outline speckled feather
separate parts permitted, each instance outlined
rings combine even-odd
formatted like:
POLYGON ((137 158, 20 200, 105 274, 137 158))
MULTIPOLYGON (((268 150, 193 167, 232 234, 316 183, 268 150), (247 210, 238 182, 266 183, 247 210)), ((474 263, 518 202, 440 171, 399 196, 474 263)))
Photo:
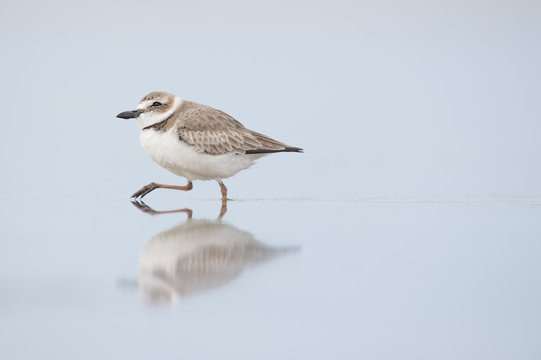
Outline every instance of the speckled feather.
POLYGON ((184 100, 181 105, 169 116, 164 120, 144 128, 165 132, 174 127, 180 140, 193 147, 199 152, 211 155, 257 153, 282 152, 280 151, 298 152, 302 149, 292 147, 264 135, 246 128, 239 122, 227 114, 214 108, 184 100))
POLYGON ((250 130, 246 128, 239 122, 227 114, 223 112, 207 106, 194 103, 185 100, 178 113, 177 133, 181 141, 195 147, 197 151, 212 155, 218 155, 230 153, 243 154, 247 152, 261 150, 265 152, 294 151, 301 149, 294 148, 264 135, 250 130))

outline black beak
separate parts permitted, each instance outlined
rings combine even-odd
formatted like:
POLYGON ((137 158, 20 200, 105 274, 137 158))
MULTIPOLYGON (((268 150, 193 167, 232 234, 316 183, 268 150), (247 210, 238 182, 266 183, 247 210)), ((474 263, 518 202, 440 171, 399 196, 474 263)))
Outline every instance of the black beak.
POLYGON ((132 110, 134 111, 126 111, 119 114, 115 117, 120 118, 126 119, 137 118, 140 114, 141 112, 137 110, 132 110))

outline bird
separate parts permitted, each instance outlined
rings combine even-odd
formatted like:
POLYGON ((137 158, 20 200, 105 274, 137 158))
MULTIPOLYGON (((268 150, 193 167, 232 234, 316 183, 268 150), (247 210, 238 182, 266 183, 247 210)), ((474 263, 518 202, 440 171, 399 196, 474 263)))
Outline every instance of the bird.
POLYGON ((174 94, 162 91, 153 91, 143 97, 135 110, 120 112, 116 118, 135 119, 141 130, 140 135, 140 143, 152 160, 173 173, 187 179, 187 185, 167 185, 153 182, 143 187, 132 195, 131 200, 139 200, 154 190, 160 188, 188 191, 193 189, 193 180, 216 180, 220 187, 222 203, 227 201, 227 189, 222 180, 231 177, 240 171, 248 168, 258 159, 271 153, 282 152, 290 152, 303 153, 303 148, 290 146, 260 133, 248 129, 228 114, 211 107, 182 99, 174 94))

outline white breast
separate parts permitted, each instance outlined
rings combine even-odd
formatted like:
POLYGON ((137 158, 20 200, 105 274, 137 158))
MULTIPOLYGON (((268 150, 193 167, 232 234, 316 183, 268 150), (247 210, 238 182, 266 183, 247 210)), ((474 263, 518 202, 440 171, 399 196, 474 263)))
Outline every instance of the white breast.
POLYGON ((227 178, 251 166, 255 160, 264 155, 258 154, 249 155, 239 154, 209 155, 195 151, 194 148, 180 141, 173 126, 168 132, 161 132, 150 129, 141 131, 140 140, 142 145, 145 150, 153 160, 163 167, 180 176, 182 176, 189 180, 201 180, 222 179, 227 178))

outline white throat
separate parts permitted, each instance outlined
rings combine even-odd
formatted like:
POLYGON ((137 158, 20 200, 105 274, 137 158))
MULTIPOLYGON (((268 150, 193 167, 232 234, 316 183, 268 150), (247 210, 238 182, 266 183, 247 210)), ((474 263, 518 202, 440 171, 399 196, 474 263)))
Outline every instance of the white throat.
MULTIPOLYGON (((174 101, 173 105, 167 112, 163 113, 159 113, 147 112, 143 113, 137 117, 137 122, 140 128, 142 129, 147 127, 158 123, 166 119, 174 113, 182 104, 183 100, 177 96, 174 101)), ((148 104, 145 102, 139 105, 137 109, 139 110, 145 108, 148 104)))

